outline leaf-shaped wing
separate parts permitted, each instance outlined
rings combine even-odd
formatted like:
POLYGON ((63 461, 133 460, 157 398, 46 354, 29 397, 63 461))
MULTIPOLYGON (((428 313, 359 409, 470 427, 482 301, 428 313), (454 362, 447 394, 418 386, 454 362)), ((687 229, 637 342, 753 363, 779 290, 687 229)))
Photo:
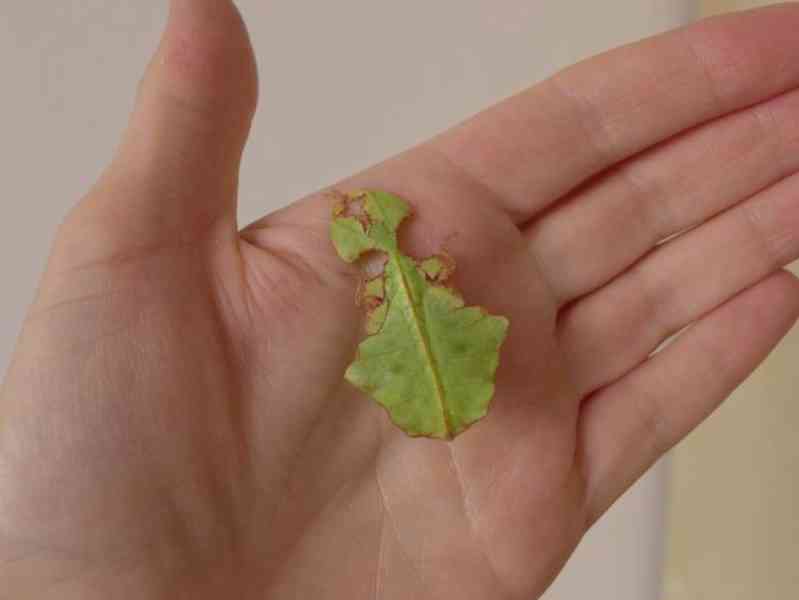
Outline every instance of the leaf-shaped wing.
POLYGON ((410 213, 408 205, 398 197, 382 192, 365 191, 347 196, 334 209, 331 237, 340 256, 350 263, 371 250, 385 252, 387 259, 382 276, 366 283, 362 292, 370 313, 367 323, 368 336, 360 345, 356 359, 346 372, 347 380, 371 396, 387 409, 393 421, 409 435, 451 439, 484 416, 494 395, 494 377, 499 361, 499 352, 509 325, 507 318, 490 315, 481 307, 467 307, 458 292, 442 284, 455 267, 449 256, 432 257, 420 262, 402 254, 398 247, 397 228, 410 213), (361 209, 360 214, 348 215, 357 203, 361 209))

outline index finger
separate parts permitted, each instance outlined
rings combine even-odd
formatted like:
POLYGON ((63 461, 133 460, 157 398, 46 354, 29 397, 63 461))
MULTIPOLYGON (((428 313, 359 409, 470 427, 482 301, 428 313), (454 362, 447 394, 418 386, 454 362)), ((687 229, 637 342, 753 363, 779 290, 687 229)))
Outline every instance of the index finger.
POLYGON ((519 224, 527 221, 558 199, 602 171, 682 131, 771 98, 799 86, 799 3, 790 3, 710 19, 602 54, 577 64, 519 94, 500 103, 437 137, 430 144, 466 175, 486 187, 519 224))

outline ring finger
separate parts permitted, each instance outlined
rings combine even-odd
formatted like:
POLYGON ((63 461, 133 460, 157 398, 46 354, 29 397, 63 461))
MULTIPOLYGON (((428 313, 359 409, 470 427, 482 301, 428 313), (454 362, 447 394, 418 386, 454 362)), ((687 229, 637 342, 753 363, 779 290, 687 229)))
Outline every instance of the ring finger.
POLYGON ((574 303, 561 314, 559 336, 570 361, 581 392, 587 394, 615 380, 644 360, 666 339, 737 294, 799 257, 799 175, 794 175, 706 223, 659 247, 634 267, 598 291, 574 303))

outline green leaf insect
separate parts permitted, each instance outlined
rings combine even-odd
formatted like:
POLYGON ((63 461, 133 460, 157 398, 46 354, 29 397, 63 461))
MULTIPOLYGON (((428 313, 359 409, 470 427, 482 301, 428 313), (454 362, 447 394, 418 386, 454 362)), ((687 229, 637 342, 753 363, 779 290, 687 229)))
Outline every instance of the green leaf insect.
POLYGON ((361 284, 358 300, 369 309, 366 327, 368 337, 360 344, 356 358, 346 371, 346 379, 386 408, 393 422, 409 435, 451 440, 486 415, 494 393, 494 380, 500 353, 509 325, 507 318, 488 314, 482 307, 466 306, 460 293, 444 284, 456 266, 446 253, 419 261, 403 254, 398 246, 397 229, 410 214, 409 204, 395 196, 381 191, 362 191, 350 194, 338 194, 330 230, 331 239, 340 257, 347 262, 354 262, 369 252, 381 252, 386 259, 382 274, 361 284))

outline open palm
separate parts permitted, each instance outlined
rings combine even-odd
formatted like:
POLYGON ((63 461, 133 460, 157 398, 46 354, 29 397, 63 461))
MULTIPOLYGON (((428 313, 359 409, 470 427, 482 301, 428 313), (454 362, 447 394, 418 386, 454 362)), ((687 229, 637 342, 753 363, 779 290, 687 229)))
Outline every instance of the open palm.
POLYGON ((113 164, 64 224, 3 388, 0 442, 0 598, 533 598, 544 591, 589 527, 654 461, 709 414, 759 363, 799 316, 799 284, 782 267, 799 255, 799 130, 798 7, 785 6, 714 20, 627 47, 579 64, 430 141, 336 186, 342 189, 381 188, 408 199, 416 212, 401 236, 408 253, 423 257, 445 246, 459 263, 455 281, 468 301, 509 317, 511 326, 498 373, 496 398, 488 417, 452 443, 408 438, 392 426, 384 412, 342 380, 362 335, 363 316, 354 301, 359 272, 338 259, 328 237, 331 200, 320 192, 238 231, 235 218, 238 164, 256 101, 255 67, 246 33, 232 3, 207 0, 174 0, 170 27, 144 82, 128 133, 113 164), (657 347, 690 324, 690 328, 657 354, 657 347))

